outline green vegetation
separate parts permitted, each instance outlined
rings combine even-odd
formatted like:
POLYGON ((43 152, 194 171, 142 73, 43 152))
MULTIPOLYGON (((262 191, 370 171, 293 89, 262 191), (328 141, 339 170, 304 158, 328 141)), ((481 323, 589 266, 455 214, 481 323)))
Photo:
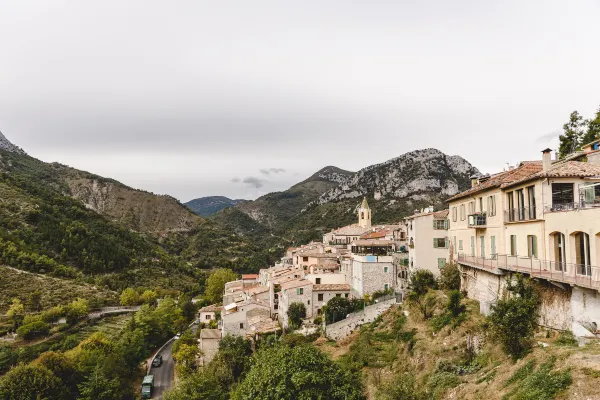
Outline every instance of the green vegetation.
POLYGON ((563 158, 569 154, 578 150, 581 150, 581 146, 600 138, 600 109, 598 109, 595 116, 590 119, 584 119, 577 111, 573 111, 569 117, 569 121, 563 125, 563 134, 561 134, 559 138, 560 142, 559 149, 559 158, 563 158))
POLYGON ((410 290, 407 298, 410 303, 418 308, 418 309, 422 314, 424 319, 432 318, 437 302, 435 295, 432 291, 433 289, 437 289, 437 282, 432 272, 428 270, 421 270, 416 271, 410 276, 409 285, 410 290))
POLYGON ((507 278, 507 290, 510 296, 506 299, 499 300, 497 304, 492 307, 492 312, 488 319, 490 335, 501 344, 505 352, 516 359, 521 357, 531 349, 533 343, 532 337, 537 325, 538 316, 539 298, 533 285, 530 281, 525 279, 522 275, 516 274, 514 282, 511 276, 507 278))
POLYGON ((222 302, 225 285, 228 282, 238 280, 238 275, 232 271, 228 269, 218 269, 212 272, 207 281, 207 285, 205 293, 205 297, 209 302, 214 303, 218 303, 222 302))
POLYGON ((534 364, 529 362, 516 372, 507 383, 509 385, 515 385, 513 389, 502 398, 506 400, 543 400, 555 398, 557 394, 566 389, 571 385, 572 381, 571 371, 569 369, 553 371, 556 359, 551 357, 534 372, 534 364))
POLYGON ((460 276, 460 272, 456 263, 447 263, 440 269, 439 288, 445 290, 460 290, 461 281, 460 276))
POLYGON ((301 327, 303 319, 307 318, 306 317, 306 308, 304 304, 300 302, 296 302, 291 304, 290 305, 287 312, 290 328, 293 330, 299 329, 301 327))

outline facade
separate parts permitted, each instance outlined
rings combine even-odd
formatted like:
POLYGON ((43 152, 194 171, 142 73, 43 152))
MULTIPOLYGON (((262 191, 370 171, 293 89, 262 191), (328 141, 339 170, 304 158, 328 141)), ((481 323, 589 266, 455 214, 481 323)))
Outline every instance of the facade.
POLYGON ((202 329, 200 332, 200 337, 198 341, 200 350, 202 352, 198 363, 202 366, 206 365, 212 361, 218 351, 219 344, 221 339, 221 331, 217 329, 202 329))
POLYGON ((343 284, 322 284, 314 285, 312 291, 312 315, 317 316, 322 314, 322 308, 326 305, 328 301, 335 297, 339 297, 350 298, 350 284, 343 284))
POLYGON ((215 304, 216 305, 211 305, 200 309, 198 312, 198 322, 206 324, 210 323, 211 319, 216 321, 217 317, 217 313, 221 313, 222 307, 215 304))
POLYGON ((445 210, 434 212, 432 206, 405 219, 408 229, 408 267, 409 271, 414 271, 418 269, 425 269, 430 271, 436 276, 440 276, 440 268, 443 267, 449 258, 449 254, 450 240, 448 236, 448 217, 449 211, 445 210))
MULTIPOLYGON (((454 225, 451 219, 449 237, 456 236, 459 243, 457 259, 463 273, 463 287, 471 297, 480 301, 482 312, 487 313, 504 289, 506 275, 519 272, 537 279, 549 287, 544 291, 557 290, 563 294, 553 301, 542 305, 541 323, 556 329, 569 329, 580 335, 600 324, 600 308, 596 307, 595 299, 600 288, 600 181, 600 165, 593 162, 574 161, 571 156, 567 161, 551 161, 551 150, 543 151, 542 162, 523 162, 516 168, 473 182, 472 188, 448 200, 451 212, 474 201, 476 209, 465 219, 454 225), (469 246, 460 247, 460 240, 466 240, 469 246), (485 201, 493 196, 496 200, 485 201), (471 246, 474 236, 476 245, 471 246)), ((588 160, 599 151, 593 149, 588 160)))
POLYGON ((228 334, 234 335, 245 336, 248 331, 249 324, 248 321, 248 313, 257 309, 265 310, 266 314, 270 316, 270 309, 269 305, 255 300, 247 300, 239 303, 234 303, 224 306, 224 310, 222 316, 222 335, 225 336, 228 334))
POLYGON ((352 244, 352 262, 351 279, 350 284, 353 297, 361 298, 365 295, 370 295, 378 291, 386 291, 394 288, 396 281, 395 267, 393 263, 393 259, 394 243, 390 241, 371 241, 366 240, 362 241, 357 241, 352 244))
POLYGON ((306 318, 309 319, 313 317, 312 308, 312 302, 313 284, 311 281, 304 279, 300 279, 287 282, 282 284, 279 299, 279 312, 278 314, 279 320, 283 327, 288 327, 288 319, 287 312, 291 303, 304 303, 306 310, 306 318))

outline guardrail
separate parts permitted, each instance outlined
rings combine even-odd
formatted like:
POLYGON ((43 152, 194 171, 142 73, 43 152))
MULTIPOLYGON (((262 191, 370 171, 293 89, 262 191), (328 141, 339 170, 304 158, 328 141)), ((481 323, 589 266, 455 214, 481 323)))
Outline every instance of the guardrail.
POLYGON ((600 289, 600 268, 592 265, 557 262, 537 259, 532 257, 527 257, 507 255, 498 255, 488 258, 458 254, 458 261, 480 269, 491 271, 489 272, 499 273, 503 270, 525 273, 533 277, 595 289, 600 289))

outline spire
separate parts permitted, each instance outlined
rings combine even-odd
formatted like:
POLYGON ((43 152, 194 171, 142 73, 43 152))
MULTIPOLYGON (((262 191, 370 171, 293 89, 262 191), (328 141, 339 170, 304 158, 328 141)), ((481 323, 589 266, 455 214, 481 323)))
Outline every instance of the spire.
POLYGON ((366 197, 364 197, 362 203, 361 208, 366 210, 370 209, 367 201, 366 197))

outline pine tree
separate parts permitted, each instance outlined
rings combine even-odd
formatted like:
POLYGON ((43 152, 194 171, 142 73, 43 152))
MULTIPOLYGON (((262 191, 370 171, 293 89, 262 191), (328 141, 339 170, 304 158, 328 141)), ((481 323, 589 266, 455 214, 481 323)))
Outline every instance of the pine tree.
POLYGON ((587 130, 584 136, 582 137, 581 144, 584 145, 594 141, 600 138, 600 107, 599 107, 594 118, 587 120, 587 130))
POLYGON ((560 142, 559 149, 559 158, 563 158, 579 149, 582 144, 582 140, 585 133, 585 127, 587 123, 577 111, 573 111, 570 115, 569 122, 563 125, 563 129, 564 133, 559 137, 560 142))

